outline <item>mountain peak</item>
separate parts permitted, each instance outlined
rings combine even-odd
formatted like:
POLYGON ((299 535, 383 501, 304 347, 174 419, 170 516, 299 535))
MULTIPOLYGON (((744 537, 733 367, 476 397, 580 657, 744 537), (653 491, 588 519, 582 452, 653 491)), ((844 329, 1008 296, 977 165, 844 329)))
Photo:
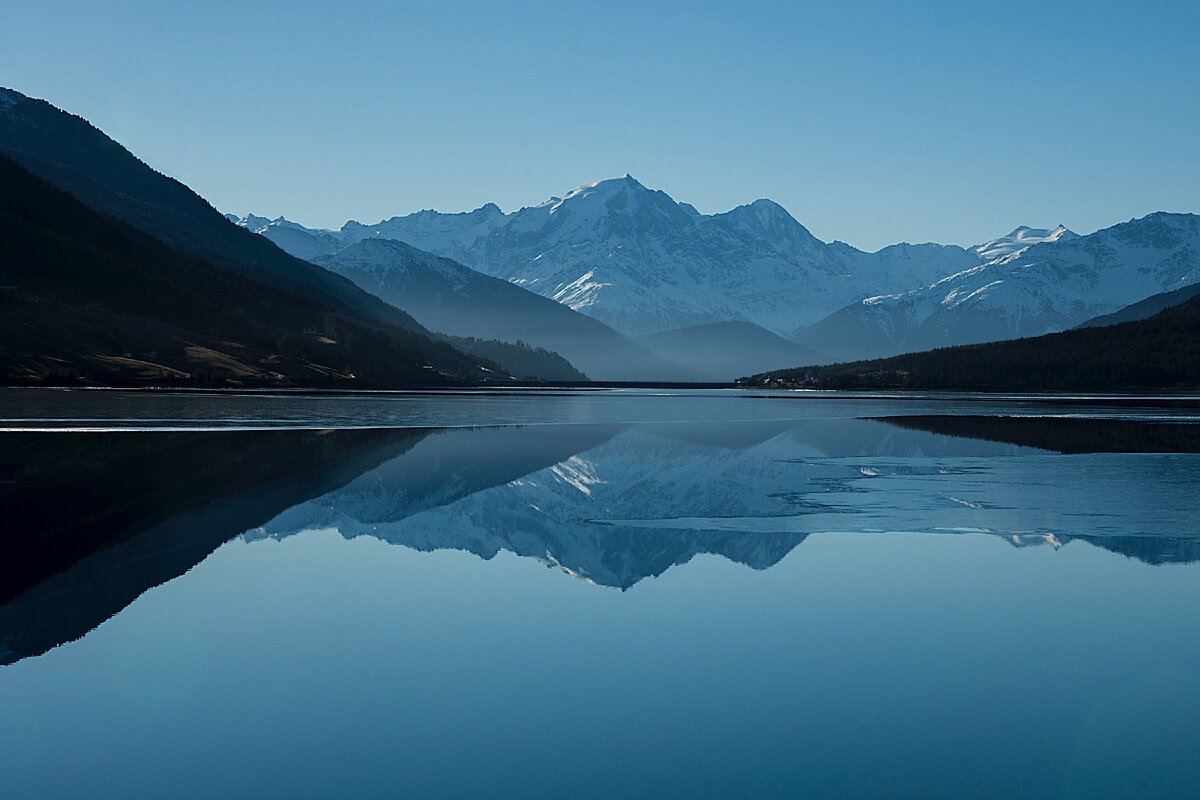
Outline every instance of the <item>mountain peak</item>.
POLYGON ((1061 225, 1051 228, 1037 228, 1021 225, 1005 236, 969 248, 986 261, 990 261, 1000 257, 1009 256, 1026 248, 1038 244, 1059 242, 1077 238, 1078 235, 1061 225))
POLYGON ((276 227, 284 227, 304 231, 315 230, 319 232, 328 232, 321 229, 310 229, 300 223, 287 219, 281 215, 270 222, 270 225, 276 227))
POLYGON ((594 194, 609 196, 625 189, 647 191, 646 187, 627 173, 625 176, 598 180, 590 183, 581 185, 567 193, 561 198, 552 198, 560 202, 574 198, 594 194))
POLYGON ((790 213, 782 206, 774 201, 766 198, 760 198, 742 207, 753 210, 758 215, 766 217, 780 217, 794 220, 790 213))
POLYGON ((577 213, 592 215, 605 213, 604 209, 619 207, 629 208, 640 207, 646 202, 655 203, 654 197, 664 199, 674 207, 674 201, 660 191, 650 190, 627 173, 624 177, 604 179, 579 186, 567 193, 562 197, 553 196, 537 208, 547 209, 552 216, 562 208, 572 208, 577 213))
POLYGON ((261 233, 274 222, 270 218, 248 213, 239 218, 234 218, 232 221, 236 224, 249 230, 256 233, 261 233))
POLYGON ((1019 226, 1006 236, 1002 238, 1020 241, 1035 239, 1055 239, 1065 234, 1069 237, 1076 236, 1061 224, 1052 228, 1035 228, 1028 226, 1019 226))
POLYGON ((721 221, 747 232, 757 235, 771 235, 786 234, 803 239, 816 241, 812 234, 783 207, 774 201, 764 198, 760 198, 748 204, 742 205, 721 214, 714 215, 713 220, 721 221))
POLYGON ((288 228, 312 233, 326 232, 319 229, 310 229, 281 215, 273 219, 268 217, 248 213, 240 217, 231 213, 225 215, 230 221, 255 233, 263 233, 269 228, 288 228))

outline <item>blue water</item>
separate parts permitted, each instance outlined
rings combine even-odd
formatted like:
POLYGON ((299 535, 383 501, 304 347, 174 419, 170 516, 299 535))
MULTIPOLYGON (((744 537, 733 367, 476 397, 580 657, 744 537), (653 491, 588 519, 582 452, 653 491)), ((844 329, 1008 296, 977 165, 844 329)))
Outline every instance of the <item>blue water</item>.
POLYGON ((1200 797, 1200 533, 1194 412, 1175 404, 1047 403, 1025 400, 752 397, 730 393, 235 398, 74 392, 0 396, 7 428, 52 427, 77 432, 0 434, 0 500, 31 570, 74 538, 96 535, 97 545, 26 580, 0 611, 0 771, 4 797, 828 797, 833 798, 1200 797), (946 415, 974 420, 949 429, 946 415))

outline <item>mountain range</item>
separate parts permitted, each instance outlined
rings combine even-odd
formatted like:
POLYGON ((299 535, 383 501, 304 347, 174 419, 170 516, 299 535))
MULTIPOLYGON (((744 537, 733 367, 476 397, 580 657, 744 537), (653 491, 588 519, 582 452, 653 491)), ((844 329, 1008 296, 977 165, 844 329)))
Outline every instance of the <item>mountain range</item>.
POLYGON ((822 342, 839 358, 862 358, 955 345, 1027 337, 1065 330, 1154 295, 1200 282, 1200 217, 1193 214, 1171 214, 1159 212, 1084 236, 1045 236, 1032 244, 1006 252, 996 247, 997 256, 988 262, 903 293, 872 297, 848 306, 800 332, 799 340, 810 343, 822 342))
POLYGON ((865 296, 906 289, 982 262, 979 255, 954 246, 900 244, 869 254, 840 242, 822 243, 779 205, 765 198, 720 214, 706 215, 628 176, 583 185, 539 205, 507 214, 491 203, 467 213, 420 212, 367 225, 351 220, 336 231, 306 229, 282 218, 261 225, 262 218, 250 214, 240 220, 295 255, 314 259, 366 239, 393 239, 454 260, 477 271, 500 278, 601 320, 626 335, 637 336, 711 322, 744 321, 784 334, 865 296))
MULTIPOLYGON (((448 258, 479 273, 499 278, 605 322, 660 357, 726 379, 751 372, 775 358, 793 358, 792 364, 882 356, 913 350, 1034 335, 1067 329, 1155 294, 1200 281, 1200 243, 1195 215, 1158 213, 1082 236, 1061 225, 1049 228, 1018 227, 1006 235, 972 246, 901 243, 866 253, 842 242, 822 243, 774 201, 760 200, 721 214, 706 215, 628 176, 588 184, 542 204, 506 214, 493 203, 463 214, 423 211, 370 224, 349 221, 337 230, 309 229, 290 221, 249 215, 236 220, 296 255, 330 266, 341 252, 364 241, 393 240, 448 258), (752 337, 725 338, 720 359, 701 341, 710 324, 734 322, 763 329, 752 337), (755 348, 767 332, 792 340, 801 348, 755 348)), ((393 295, 385 295, 415 315, 419 302, 405 305, 393 295)), ((747 334, 746 326, 728 332, 747 334)))
POLYGON ((1149 300, 1160 293, 1183 298, 1200 280, 1200 216, 1158 212, 1083 236, 1064 228, 1020 228, 975 246, 900 243, 872 252, 816 238, 777 203, 761 199, 723 213, 706 214, 628 176, 587 184, 539 205, 506 213, 492 203, 465 213, 420 212, 371 224, 349 221, 337 230, 314 230, 281 218, 223 216, 186 186, 157 172, 83 119, 9 89, 0 89, 0 151, 9 183, 37 201, 22 210, 20 192, 6 196, 8 255, 0 270, 6 306, 5 378, 10 382, 177 383, 203 385, 339 385, 347 388, 509 380, 511 375, 545 380, 719 381, 806 364, 876 358, 909 351, 1021 337, 1148 317, 1174 302, 1149 300), (103 286, 88 272, 103 260, 114 279, 103 286), (66 194, 47 192, 27 179, 35 176, 66 194))

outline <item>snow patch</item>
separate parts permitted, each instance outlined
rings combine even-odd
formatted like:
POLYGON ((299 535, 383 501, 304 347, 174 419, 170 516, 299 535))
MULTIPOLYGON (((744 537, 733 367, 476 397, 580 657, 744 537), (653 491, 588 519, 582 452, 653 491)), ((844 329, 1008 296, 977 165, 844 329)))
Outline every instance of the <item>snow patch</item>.
POLYGON ((594 465, 579 456, 573 456, 568 459, 549 468, 550 472, 559 480, 573 487, 583 494, 590 496, 594 487, 607 483, 598 476, 594 465))

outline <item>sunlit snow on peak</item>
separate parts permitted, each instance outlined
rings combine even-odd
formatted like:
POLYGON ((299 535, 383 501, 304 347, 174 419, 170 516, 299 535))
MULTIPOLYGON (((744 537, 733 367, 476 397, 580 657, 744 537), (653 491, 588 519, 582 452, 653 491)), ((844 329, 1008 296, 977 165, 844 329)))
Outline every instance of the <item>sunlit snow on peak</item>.
POLYGON ((581 185, 573 189, 562 197, 553 197, 538 207, 548 207, 551 214, 567 203, 576 200, 583 200, 589 198, 600 200, 605 200, 625 189, 646 190, 644 186, 627 173, 624 177, 604 179, 581 185))
POLYGON ((1034 228, 1027 226, 1019 226, 1007 235, 976 246, 971 249, 986 261, 1014 254, 1036 244, 1066 241, 1077 237, 1078 235, 1061 225, 1051 228, 1034 228))

